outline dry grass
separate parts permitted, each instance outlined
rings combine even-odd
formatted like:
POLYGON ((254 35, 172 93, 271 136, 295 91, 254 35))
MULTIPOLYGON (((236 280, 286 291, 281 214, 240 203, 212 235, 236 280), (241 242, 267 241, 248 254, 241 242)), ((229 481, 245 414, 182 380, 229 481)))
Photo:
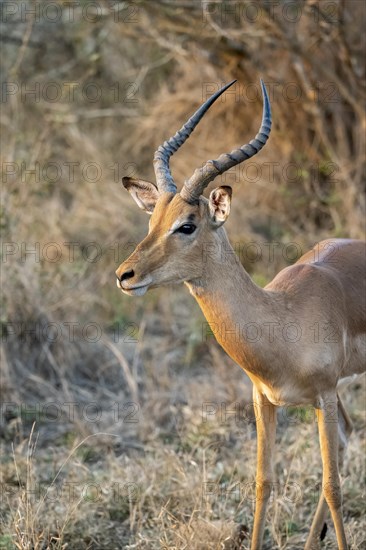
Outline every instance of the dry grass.
MULTIPOLYGON (((3 528, 2 543, 12 540, 20 548, 66 548, 233 548, 239 531, 243 537, 243 549, 248 547, 247 535, 253 515, 253 480, 255 464, 255 428, 251 419, 249 389, 244 386, 239 369, 232 368, 238 390, 244 397, 236 401, 223 390, 224 381, 218 373, 209 380, 206 374, 194 377, 185 385, 186 373, 164 379, 163 368, 156 367, 162 376, 162 383, 149 381, 156 387, 139 404, 137 423, 129 424, 126 419, 132 408, 122 411, 118 422, 104 413, 98 428, 101 432, 105 427, 110 435, 98 433, 83 440, 75 425, 60 437, 46 438, 50 431, 54 434, 52 423, 44 419, 37 421, 35 429, 27 415, 10 423, 4 446, 14 441, 13 456, 3 457, 3 528), (203 415, 197 385, 207 404, 225 404, 228 414, 203 415), (15 423, 25 431, 21 435, 16 428, 15 423), (31 433, 27 442, 25 435, 29 429, 31 433), (163 389, 169 383, 169 394, 163 389), (236 416, 228 413, 236 409, 236 416), (180 397, 174 401, 174 394, 180 397)), ((303 548, 311 513, 315 508, 321 472, 315 424, 311 412, 281 411, 276 468, 278 482, 269 509, 269 522, 265 548, 303 548)), ((365 542, 362 491, 360 481, 364 475, 365 440, 360 429, 364 423, 363 400, 365 389, 364 381, 345 398, 356 425, 342 477, 345 502, 347 532, 354 549, 362 549, 365 542)), ((323 548, 336 548, 334 532, 331 526, 323 548)))
MULTIPOLYGON (((254 179, 250 169, 229 174, 225 182, 234 186, 234 205, 226 227, 247 270, 263 285, 288 263, 283 252, 290 241, 304 250, 326 236, 364 237, 364 83, 362 70, 363 2, 335 2, 336 12, 318 13, 318 2, 303 3, 300 21, 292 25, 279 13, 269 17, 263 1, 261 15, 252 25, 244 15, 224 17, 223 3, 217 3, 211 14, 203 13, 198 3, 162 1, 122 5, 118 24, 109 2, 99 1, 102 11, 92 23, 76 9, 74 21, 7 17, 3 26, 4 81, 19 85, 18 91, 4 99, 1 110, 3 170, 1 231, 3 236, 1 381, 2 405, 0 424, 1 460, 0 549, 219 549, 248 548, 254 508, 251 490, 255 467, 255 435, 249 381, 213 341, 202 338, 203 316, 184 288, 160 289, 136 301, 119 295, 114 283, 114 269, 146 232, 147 221, 121 189, 121 176, 133 173, 152 180, 152 153, 158 144, 179 127, 200 102, 207 88, 238 77, 237 95, 217 104, 171 163, 178 185, 200 163, 242 143, 257 130, 261 109, 260 101, 249 101, 245 94, 263 77, 272 91, 274 127, 270 143, 252 169, 260 169, 260 176, 254 179), (77 92, 71 102, 65 94, 55 102, 41 94, 52 81, 65 90, 66 83, 77 82, 77 92), (282 93, 291 82, 301 91, 301 101, 290 102, 282 93), (101 97, 94 103, 80 93, 88 84, 101 90, 101 97), (40 86, 39 102, 21 93, 22 87, 40 86), (255 262, 246 245, 254 240, 264 252, 255 262), (273 260, 267 261, 268 242, 279 243, 273 260), (100 178, 84 170, 95 162, 100 178), (296 164, 296 177, 286 174, 291 162, 296 164), (39 177, 21 168, 29 170, 40 167, 39 177), (118 82, 120 101, 113 101, 118 82), (335 101, 327 101, 335 89, 335 101), (74 179, 69 176, 75 162, 74 179)), ((278 485, 269 508, 265 549, 302 549, 316 502, 321 471, 316 429, 310 410, 280 414, 276 463, 278 485)), ((365 380, 350 387, 344 398, 355 424, 343 476, 347 532, 352 550, 365 548, 364 481, 365 380)), ((322 548, 337 548, 331 524, 322 548)), ((249 3, 236 2, 241 10, 249 3)))

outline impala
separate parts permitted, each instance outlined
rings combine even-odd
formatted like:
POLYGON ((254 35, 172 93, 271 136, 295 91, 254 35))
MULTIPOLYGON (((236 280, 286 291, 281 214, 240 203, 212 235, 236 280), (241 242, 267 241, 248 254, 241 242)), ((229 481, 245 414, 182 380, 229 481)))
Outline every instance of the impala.
POLYGON ((154 157, 155 183, 133 178, 123 178, 123 184, 140 207, 151 215, 148 234, 116 271, 118 287, 126 294, 141 296, 149 289, 168 284, 184 282, 200 306, 218 341, 231 358, 243 368, 253 383, 253 402, 255 406, 257 433, 256 504, 251 549, 258 550, 262 546, 266 509, 274 479, 273 461, 276 429, 276 411, 278 406, 310 404, 315 407, 318 425, 323 470, 322 491, 305 548, 316 548, 322 535, 328 505, 333 520, 339 549, 345 550, 347 545, 342 515, 342 499, 339 474, 352 425, 338 394, 340 384, 351 380, 365 370, 366 332, 365 295, 366 243, 357 240, 335 239, 322 241, 312 250, 303 255, 295 264, 284 269, 263 290, 252 281, 230 245, 223 225, 230 212, 232 189, 227 186, 216 187, 206 199, 202 194, 207 185, 219 175, 258 153, 268 139, 271 127, 271 110, 266 88, 261 80, 264 107, 261 127, 256 137, 246 145, 207 163, 195 171, 178 192, 169 168, 169 159, 186 140, 208 109, 233 81, 209 98, 177 133, 157 149, 154 157), (260 338, 246 338, 243 330, 237 338, 238 327, 247 327, 251 322, 263 328, 260 338), (295 327, 297 337, 285 333, 289 327, 295 327))

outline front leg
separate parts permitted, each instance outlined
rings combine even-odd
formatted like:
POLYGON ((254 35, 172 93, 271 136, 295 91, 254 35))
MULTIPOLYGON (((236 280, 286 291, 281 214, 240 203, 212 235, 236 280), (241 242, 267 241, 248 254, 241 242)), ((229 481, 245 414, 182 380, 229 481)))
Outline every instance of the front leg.
POLYGON ((253 386, 253 403, 256 417, 257 435, 257 462, 256 485, 256 501, 253 533, 251 545, 251 550, 261 550, 265 524, 266 509, 273 485, 274 479, 274 471, 273 462, 276 432, 277 409, 268 399, 253 386))

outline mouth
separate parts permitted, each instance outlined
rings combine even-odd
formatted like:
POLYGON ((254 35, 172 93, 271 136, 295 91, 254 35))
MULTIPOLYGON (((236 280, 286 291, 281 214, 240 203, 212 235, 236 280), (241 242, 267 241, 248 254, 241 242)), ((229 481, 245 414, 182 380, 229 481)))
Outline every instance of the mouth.
POLYGON ((117 279, 116 284, 117 282, 117 287, 124 293, 131 296, 141 296, 145 294, 149 287, 149 283, 127 286, 129 287, 122 286, 121 282, 117 279))

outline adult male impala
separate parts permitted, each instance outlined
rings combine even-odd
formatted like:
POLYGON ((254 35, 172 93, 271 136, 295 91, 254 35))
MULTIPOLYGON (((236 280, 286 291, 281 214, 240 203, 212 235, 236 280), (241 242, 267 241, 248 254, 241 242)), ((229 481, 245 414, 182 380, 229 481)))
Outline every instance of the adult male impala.
POLYGON ((312 404, 317 412, 323 470, 322 492, 305 549, 315 548, 324 524, 328 505, 334 522, 339 550, 345 550, 347 545, 342 516, 342 502, 339 473, 352 424, 337 393, 339 382, 364 372, 366 344, 365 283, 366 243, 355 240, 337 239, 323 241, 304 255, 293 265, 284 269, 262 290, 249 277, 229 243, 223 224, 229 215, 232 191, 230 187, 222 186, 212 191, 208 200, 202 196, 205 187, 218 175, 253 156, 266 144, 271 128, 270 104, 265 86, 261 81, 264 104, 262 125, 255 139, 238 149, 209 161, 184 183, 179 194, 169 168, 169 158, 184 143, 208 109, 233 81, 209 98, 175 135, 158 148, 154 157, 156 184, 132 178, 123 178, 123 184, 141 208, 151 215, 148 234, 131 255, 116 271, 118 287, 128 295, 143 295, 148 289, 172 283, 184 282, 196 299, 222 347, 245 371, 253 382, 253 400, 255 404, 258 444, 256 487, 256 505, 251 550, 261 549, 264 529, 266 508, 274 478, 273 460, 276 426, 276 407, 286 405, 312 404), (263 328, 260 339, 245 339, 245 332, 239 329, 253 322, 263 328), (284 327, 296 327, 298 338, 286 338, 284 327), (314 326, 320 330, 315 336, 314 326), (238 327, 242 337, 238 340, 238 327))

